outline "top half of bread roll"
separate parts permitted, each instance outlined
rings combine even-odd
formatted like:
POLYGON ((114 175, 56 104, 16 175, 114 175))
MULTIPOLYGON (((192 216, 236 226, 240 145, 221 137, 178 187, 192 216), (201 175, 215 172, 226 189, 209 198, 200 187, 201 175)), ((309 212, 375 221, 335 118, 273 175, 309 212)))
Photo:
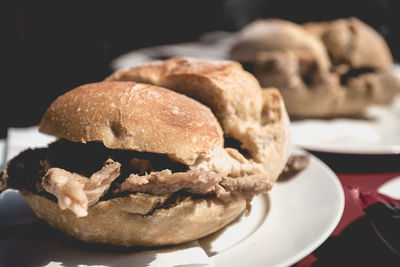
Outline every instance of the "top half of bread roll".
POLYGON ((40 131, 45 133, 76 142, 85 142, 98 141, 103 142, 106 147, 113 149, 123 149, 165 154, 174 159, 185 164, 192 164, 200 154, 210 153, 214 148, 223 146, 223 133, 217 120, 209 108, 189 97, 166 89, 151 85, 132 82, 115 82, 109 81, 84 85, 72 90, 57 98, 51 105, 45 113, 40 124, 40 131))

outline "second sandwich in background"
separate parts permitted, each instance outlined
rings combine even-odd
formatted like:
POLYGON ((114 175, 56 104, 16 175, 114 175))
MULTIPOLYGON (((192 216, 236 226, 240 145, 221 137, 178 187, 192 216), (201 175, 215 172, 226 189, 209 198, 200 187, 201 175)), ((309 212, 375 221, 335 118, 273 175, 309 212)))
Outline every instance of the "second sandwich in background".
POLYGON ((400 91, 400 80, 393 73, 393 61, 391 53, 385 41, 375 30, 356 18, 351 18, 322 22, 315 22, 302 25, 279 19, 268 19, 255 21, 243 28, 230 51, 230 58, 241 62, 253 72, 263 87, 275 87, 280 90, 284 98, 290 117, 311 118, 317 118, 347 116, 361 116, 368 106, 375 104, 389 104, 400 91))

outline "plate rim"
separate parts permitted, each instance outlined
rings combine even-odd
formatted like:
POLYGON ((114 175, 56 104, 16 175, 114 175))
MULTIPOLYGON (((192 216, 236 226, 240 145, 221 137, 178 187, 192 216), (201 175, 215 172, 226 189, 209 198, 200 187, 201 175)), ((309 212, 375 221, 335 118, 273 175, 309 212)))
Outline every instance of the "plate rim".
MULTIPOLYGON (((400 143, 396 144, 372 144, 374 143, 369 144, 350 147, 349 146, 345 147, 336 146, 331 143, 327 143, 319 142, 315 143, 311 142, 299 142, 293 139, 293 143, 297 146, 309 151, 324 153, 330 153, 348 155, 395 155, 400 154, 400 143)), ((397 114, 400 110, 400 94, 394 98, 393 102, 389 105, 373 105, 367 108, 366 113, 373 113, 378 117, 381 122, 384 115, 391 114, 397 114)), ((300 121, 326 121, 321 118, 307 118, 300 121)), ((297 123, 296 121, 291 121, 291 128, 296 127, 297 123)), ((333 120, 345 120, 346 118, 339 117, 333 120)), ((400 65, 396 66, 399 70, 399 76, 400 74, 400 65)), ((348 118, 351 120, 356 120, 354 119, 348 118)))
MULTIPOLYGON (((345 197, 343 188, 341 183, 338 177, 329 166, 328 166, 321 160, 315 156, 303 149, 295 145, 293 150, 297 153, 301 153, 309 155, 310 159, 310 165, 312 161, 328 173, 327 177, 332 183, 335 187, 336 195, 338 198, 336 213, 334 214, 333 218, 327 226, 323 233, 317 238, 288 258, 280 262, 275 264, 274 266, 289 266, 296 263, 311 253, 320 246, 323 242, 327 240, 341 220, 343 214, 345 203, 345 197)), ((219 253, 209 258, 211 258, 214 262, 217 257, 220 258, 224 256, 223 254, 241 244, 238 244, 233 247, 219 253)), ((252 236, 256 235, 260 231, 257 229, 252 235, 252 236)), ((215 267, 217 267, 220 265, 214 264, 215 267)), ((246 240, 241 241, 245 242, 246 240)), ((268 219, 268 215, 266 219, 268 219)), ((250 236, 248 239, 252 237, 250 236)))
POLYGON ((372 155, 370 156, 377 155, 395 155, 400 154, 400 145, 389 146, 385 145, 386 146, 381 146, 380 145, 378 149, 364 149, 360 147, 361 148, 349 148, 344 150, 339 148, 336 148, 332 146, 315 145, 309 144, 301 144, 297 143, 296 145, 306 150, 311 151, 322 153, 344 154, 347 155, 372 155))
POLYGON ((340 194, 338 205, 339 203, 337 213, 334 219, 330 223, 330 224, 325 231, 323 235, 321 235, 319 239, 312 244, 300 251, 296 255, 289 259, 285 262, 281 264, 282 266, 291 265, 299 261, 311 253, 326 241, 333 232, 339 223, 342 217, 344 211, 345 203, 345 197, 343 187, 338 177, 328 165, 327 165, 321 160, 315 156, 307 152, 319 165, 320 163, 322 167, 324 167, 326 171, 332 175, 332 180, 338 190, 338 197, 340 194))

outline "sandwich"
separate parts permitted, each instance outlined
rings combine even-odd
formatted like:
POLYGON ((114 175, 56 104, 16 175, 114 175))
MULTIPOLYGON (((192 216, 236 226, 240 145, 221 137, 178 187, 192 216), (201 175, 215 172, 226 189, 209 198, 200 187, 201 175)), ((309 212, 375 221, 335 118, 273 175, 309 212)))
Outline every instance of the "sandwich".
POLYGON ((268 19, 258 20, 244 27, 239 34, 230 51, 230 58, 240 62, 245 66, 255 75, 263 87, 277 87, 283 95, 289 115, 294 118, 324 118, 344 116, 362 116, 368 106, 375 105, 389 105, 400 91, 400 82, 392 70, 393 59, 389 47, 383 38, 372 28, 356 18, 347 18, 321 22, 312 22, 300 25, 289 21, 278 19, 268 19))
MULTIPOLYGON (((265 97, 259 99, 262 103, 253 121, 243 121, 247 116, 240 117, 243 128, 240 132, 245 139, 233 141, 239 134, 225 133, 221 124, 230 122, 219 121, 213 112, 213 108, 191 97, 202 83, 203 88, 211 88, 216 84, 204 83, 198 76, 213 74, 215 79, 220 81, 225 79, 221 70, 238 71, 243 76, 234 79, 248 79, 257 86, 255 79, 241 68, 239 64, 231 62, 218 63, 193 59, 182 58, 137 67, 138 72, 156 74, 158 68, 166 70, 166 64, 174 61, 174 66, 197 72, 197 80, 189 77, 182 80, 182 87, 190 88, 194 93, 185 95, 172 85, 162 87, 145 80, 144 75, 141 81, 116 81, 110 78, 104 81, 83 85, 58 97, 45 112, 39 126, 41 132, 55 136, 57 140, 44 148, 28 149, 9 161, 1 173, 0 190, 8 188, 18 189, 36 214, 52 226, 73 237, 85 242, 130 246, 143 246, 150 247, 176 244, 200 238, 216 231, 233 221, 244 212, 250 212, 252 197, 270 190, 287 161, 289 153, 289 127, 287 115, 279 93, 272 89, 269 94, 264 94, 259 86, 254 90, 265 97), (259 152, 268 150, 271 162, 265 161, 263 156, 256 157, 259 152), (244 142, 247 137, 256 140, 244 142), (247 147, 239 145, 246 142, 247 147)), ((207 92, 197 92, 197 94, 214 94, 211 89, 207 92)), ((220 103, 222 112, 228 103, 220 103)), ((240 116, 240 114, 226 114, 226 116, 240 116)))

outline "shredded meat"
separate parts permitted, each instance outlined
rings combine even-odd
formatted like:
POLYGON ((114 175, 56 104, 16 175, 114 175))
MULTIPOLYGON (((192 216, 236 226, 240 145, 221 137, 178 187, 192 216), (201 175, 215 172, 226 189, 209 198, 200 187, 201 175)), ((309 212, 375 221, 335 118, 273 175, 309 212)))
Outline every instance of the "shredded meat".
MULTIPOLYGON (((200 162, 190 167, 189 171, 181 172, 183 171, 174 172, 168 169, 157 171, 152 171, 148 174, 132 173, 118 187, 112 194, 117 194, 125 192, 139 192, 160 195, 175 192, 182 190, 195 194, 213 194, 223 201, 228 201, 238 197, 246 199, 248 203, 248 211, 250 208, 250 202, 254 196, 272 189, 273 182, 265 175, 255 174, 262 173, 257 163, 247 161, 236 149, 227 148, 214 151, 215 152, 202 158, 200 162)), ((130 163, 138 167, 134 169, 149 169, 150 162, 145 161, 130 160, 130 163)))
POLYGON ((216 184, 221 181, 221 177, 213 172, 203 172, 195 170, 191 170, 186 172, 179 172, 173 173, 169 170, 165 170, 158 172, 152 172, 149 174, 140 176, 135 174, 131 174, 119 187, 119 189, 114 193, 127 192, 144 192, 159 195, 171 192, 175 192, 184 189, 187 191, 192 193, 203 194, 213 191, 216 184))
MULTIPOLYGON (((237 198, 245 198, 248 204, 255 195, 269 190, 272 183, 267 175, 257 176, 264 171, 259 164, 248 160, 234 148, 217 149, 213 153, 200 157, 198 162, 191 166, 187 166, 173 161, 164 156, 139 152, 107 150, 97 143, 77 144, 64 140, 55 142, 47 148, 25 151, 8 163, 0 176, 0 187, 24 190, 36 193, 58 202, 61 209, 69 209, 79 217, 86 216, 88 207, 94 205, 101 199, 115 198, 117 194, 126 193, 143 193, 160 196, 177 192, 184 194, 208 195, 215 196, 226 203, 237 198), (105 166, 99 171, 101 165, 105 166)), ((137 207, 126 207, 127 210, 137 210, 137 207)))
POLYGON ((260 175, 251 175, 238 178, 224 177, 220 183, 220 187, 216 191, 218 197, 224 201, 228 201, 232 198, 239 197, 246 199, 247 205, 246 211, 246 215, 250 214, 251 209, 251 205, 250 203, 254 196, 259 194, 265 192, 269 191, 273 186, 273 182, 269 181, 266 176, 260 175))
POLYGON ((308 167, 309 163, 310 160, 309 155, 291 155, 288 160, 285 167, 279 177, 280 180, 290 179, 291 178, 304 169, 308 167))
POLYGON ((292 171, 297 172, 302 170, 308 167, 310 159, 309 155, 291 155, 288 160, 286 164, 285 170, 288 169, 288 171, 292 171))
POLYGON ((88 206, 94 205, 105 193, 109 188, 112 182, 119 176, 121 164, 112 160, 108 160, 102 169, 92 174, 90 178, 58 168, 50 168, 42 180, 42 184, 46 191, 56 196, 58 200, 58 203, 61 209, 69 209, 79 217, 87 216, 87 210, 88 206))
POLYGON ((226 176, 233 177, 239 177, 248 175, 252 175, 258 173, 263 173, 264 170, 262 165, 253 161, 247 160, 237 149, 231 148, 215 149, 212 153, 199 157, 198 161, 193 165, 189 168, 193 170, 204 171, 212 171, 217 173, 221 176, 226 177, 226 176))
POLYGON ((111 161, 113 160, 108 160, 103 168, 99 171, 94 173, 86 183, 84 188, 88 198, 89 206, 94 205, 104 194, 108 189, 113 181, 119 176, 121 164, 117 162, 111 161))
POLYGON ((251 208, 250 202, 255 195, 268 191, 272 188, 273 184, 265 175, 250 175, 242 177, 225 177, 223 178, 214 172, 208 171, 201 171, 193 170, 183 173, 184 172, 173 173, 169 170, 165 170, 158 172, 153 172, 147 175, 140 176, 132 173, 119 187, 114 193, 131 192, 143 192, 158 195, 178 191, 182 189, 195 194, 202 194, 213 193, 224 202, 228 202, 238 197, 246 199, 248 214, 251 208))
POLYGON ((261 175, 253 175, 237 178, 233 178, 227 177, 223 178, 220 184, 228 191, 238 196, 241 196, 245 198, 252 197, 263 192, 269 191, 273 187, 273 183, 268 180, 265 176, 261 175))

